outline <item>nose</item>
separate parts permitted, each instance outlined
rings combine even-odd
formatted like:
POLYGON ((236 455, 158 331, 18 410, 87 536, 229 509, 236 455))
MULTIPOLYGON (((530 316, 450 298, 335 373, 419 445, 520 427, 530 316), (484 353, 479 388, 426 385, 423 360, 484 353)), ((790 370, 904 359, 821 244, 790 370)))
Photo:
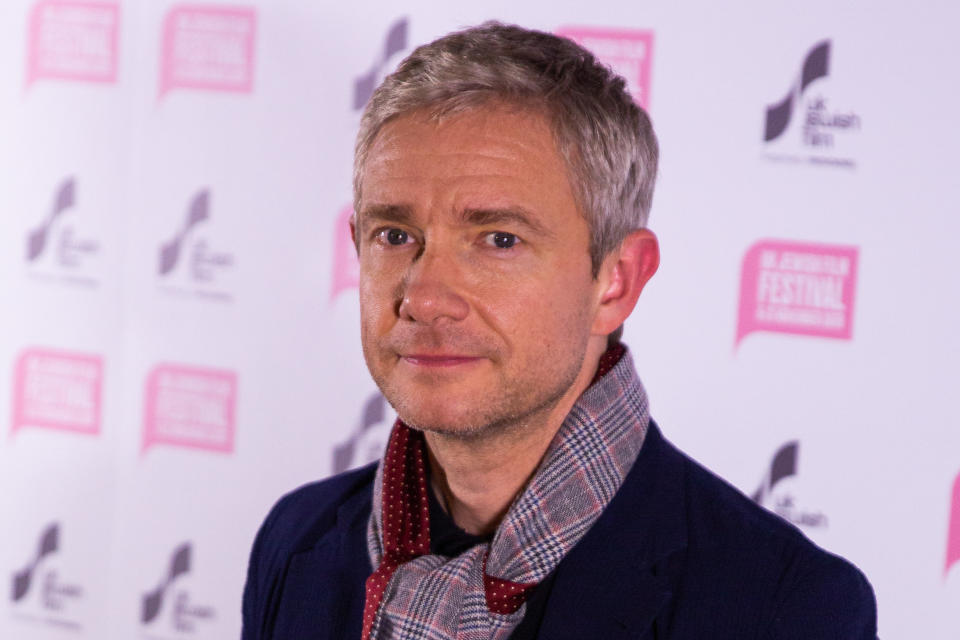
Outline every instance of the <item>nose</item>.
POLYGON ((469 304, 457 291, 458 270, 454 258, 443 254, 440 250, 431 247, 426 249, 411 265, 402 285, 402 295, 398 311, 401 319, 428 325, 432 325, 444 321, 460 321, 466 318, 469 312, 469 304))

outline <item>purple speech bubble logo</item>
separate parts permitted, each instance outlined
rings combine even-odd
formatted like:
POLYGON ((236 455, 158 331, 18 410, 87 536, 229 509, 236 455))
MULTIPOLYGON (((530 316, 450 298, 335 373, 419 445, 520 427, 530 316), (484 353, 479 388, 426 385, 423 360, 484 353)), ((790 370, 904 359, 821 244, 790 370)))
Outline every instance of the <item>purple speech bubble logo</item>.
POLYGON ((34 348, 22 351, 15 364, 14 377, 12 434, 26 426, 66 431, 96 436, 100 431, 102 377, 103 366, 101 358, 97 356, 34 348))
POLYGON ((208 189, 201 189, 194 197, 191 202, 183 226, 177 232, 172 239, 162 244, 159 251, 158 270, 159 275, 166 275, 174 269, 179 261, 183 243, 187 236, 194 227, 210 218, 210 195, 208 189))
POLYGON ((394 421, 387 413, 388 404, 383 395, 377 390, 365 402, 357 425, 346 441, 334 446, 333 453, 333 473, 336 474, 378 459, 385 447, 394 421))
POLYGON ((736 345, 752 331, 765 331, 851 340, 858 252, 854 247, 771 240, 756 242, 746 253, 743 260, 736 345))
POLYGON ((142 453, 158 443, 181 447, 232 454, 234 447, 236 392, 237 381, 235 372, 178 365, 160 364, 149 373, 146 381, 142 453))
POLYGON ((115 83, 117 76, 118 38, 120 20, 118 4, 107 2, 82 2, 66 0, 42 0, 34 5, 30 13, 29 24, 26 78, 27 88, 38 79, 67 80, 100 83, 115 83))
POLYGON ((799 441, 790 441, 782 446, 775 454, 772 460, 768 471, 758 488, 751 497, 755 502, 762 505, 770 494, 777 483, 786 478, 796 475, 799 447, 799 441))
POLYGON ((254 51, 256 24, 256 11, 252 8, 197 5, 181 5, 169 10, 163 27, 159 94, 161 98, 170 90, 177 88, 246 93, 252 92, 253 83, 254 51))
POLYGON ((354 78, 353 107, 355 111, 360 110, 366 105, 377 86, 383 78, 384 73, 391 58, 401 52, 407 47, 408 35, 408 18, 400 18, 390 27, 384 38, 382 52, 369 71, 354 78))
POLYGON ((342 291, 357 287, 359 282, 359 263, 356 248, 352 238, 349 224, 353 211, 352 206, 346 206, 338 215, 335 220, 334 231, 333 270, 331 292, 331 301, 342 291))
POLYGON ((654 32, 647 30, 628 30, 622 29, 567 26, 557 30, 556 34, 571 39, 590 51, 603 63, 610 66, 613 71, 625 79, 630 94, 638 105, 644 109, 649 109, 650 98, 651 73, 654 32))
POLYGON ((829 72, 831 42, 826 40, 817 44, 810 50, 805 58, 798 77, 789 90, 785 98, 778 103, 768 106, 766 110, 764 133, 764 141, 769 142, 777 138, 784 133, 791 119, 795 103, 799 102, 801 96, 809 85, 814 81, 827 76, 829 72))
POLYGON ((944 574, 946 575, 954 564, 960 559, 960 474, 958 474, 953 485, 948 530, 946 550, 946 556, 944 574))
POLYGON ((15 602, 23 599, 30 589, 37 568, 44 558, 58 551, 60 536, 60 523, 54 522, 46 527, 40 537, 36 554, 24 568, 14 573, 12 587, 11 600, 15 602))
POLYGON ((160 613, 165 595, 169 587, 177 578, 190 572, 191 566, 192 547, 190 543, 186 542, 177 547, 173 553, 167 573, 156 588, 143 595, 141 607, 141 622, 145 624, 154 621, 160 613))
POLYGON ((57 189, 52 210, 39 226, 28 232, 26 257, 28 261, 34 261, 42 254, 46 247, 51 227, 56 219, 63 213, 75 205, 75 181, 74 177, 67 177, 57 189))

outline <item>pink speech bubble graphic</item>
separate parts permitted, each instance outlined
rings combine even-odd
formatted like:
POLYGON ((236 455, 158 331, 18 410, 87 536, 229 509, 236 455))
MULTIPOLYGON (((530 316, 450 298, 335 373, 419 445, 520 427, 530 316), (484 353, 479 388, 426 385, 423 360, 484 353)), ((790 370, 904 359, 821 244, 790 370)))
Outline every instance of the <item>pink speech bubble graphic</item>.
POLYGON ((349 224, 353 211, 352 206, 347 206, 336 216, 334 232, 334 246, 333 255, 334 259, 331 292, 331 299, 335 298, 341 291, 357 287, 359 283, 359 263, 355 246, 351 234, 349 224))
POLYGON ((96 436, 100 430, 102 375, 103 368, 101 357, 47 349, 33 348, 22 351, 15 364, 14 377, 12 434, 26 426, 68 431, 96 436))
POLYGON ((250 93, 253 85, 254 47, 256 24, 256 12, 253 8, 197 5, 180 5, 170 10, 165 19, 162 38, 160 85, 160 97, 174 88, 250 93))
POLYGON ((226 453, 232 453, 234 446, 236 391, 237 385, 235 372, 166 364, 156 365, 148 375, 146 383, 142 453, 157 444, 167 444, 180 447, 226 453))
POLYGON ((743 260, 736 345, 750 332, 763 331, 843 339, 851 339, 858 252, 858 248, 786 241, 764 240, 754 244, 746 253, 743 260))
POLYGON ((558 29, 557 35, 569 38, 590 51, 602 62, 610 66, 614 72, 623 77, 627 82, 628 89, 635 102, 644 109, 649 109, 649 99, 654 32, 646 30, 632 30, 568 26, 558 29))
POLYGON ((34 5, 30 13, 29 24, 26 81, 28 87, 35 81, 41 78, 102 83, 116 82, 117 72, 119 19, 119 7, 116 3, 98 2, 80 2, 65 0, 42 0, 34 5))
POLYGON ((960 558, 960 474, 958 474, 953 484, 952 497, 948 529, 945 566, 944 573, 945 575, 960 558))

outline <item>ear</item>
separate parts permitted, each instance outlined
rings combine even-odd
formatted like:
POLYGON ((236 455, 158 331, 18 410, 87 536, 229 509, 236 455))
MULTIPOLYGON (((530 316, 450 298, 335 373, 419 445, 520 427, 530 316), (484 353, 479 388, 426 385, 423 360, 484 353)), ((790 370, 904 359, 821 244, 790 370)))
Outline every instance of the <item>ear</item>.
POLYGON ((349 222, 350 232, 352 241, 359 257, 359 246, 357 237, 356 220, 356 216, 355 214, 350 217, 349 222))
POLYGON ((648 229, 634 230, 624 239, 619 248, 608 255, 601 266, 598 280, 601 284, 600 297, 592 328, 592 334, 606 336, 618 328, 632 312, 646 283, 655 273, 659 265, 659 248, 656 236, 648 229))

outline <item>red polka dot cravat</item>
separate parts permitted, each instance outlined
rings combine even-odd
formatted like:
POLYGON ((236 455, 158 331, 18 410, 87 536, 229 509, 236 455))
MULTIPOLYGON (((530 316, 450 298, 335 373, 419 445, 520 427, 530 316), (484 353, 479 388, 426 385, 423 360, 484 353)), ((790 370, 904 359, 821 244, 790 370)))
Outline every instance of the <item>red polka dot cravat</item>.
MULTIPOLYGON (((382 557, 375 571, 366 581, 362 639, 370 640, 385 593, 392 577, 400 566, 418 557, 430 554, 430 530, 429 503, 426 470, 426 443, 422 432, 413 430, 398 419, 391 433, 382 467, 382 557)), ((537 583, 520 583, 489 575, 486 571, 487 551, 483 555, 483 585, 487 609, 492 613, 507 615, 514 613, 523 605, 537 583)), ((591 384, 595 383, 613 368, 625 353, 625 348, 618 344, 602 356, 595 376, 591 384)))
MULTIPOLYGON (((398 420, 391 434, 384 462, 383 483, 383 558, 377 569, 367 580, 363 624, 363 640, 369 640, 375 618, 392 575, 400 565, 420 556, 430 554, 429 511, 425 464, 425 441, 422 432, 411 429, 398 420)), ((488 608, 493 613, 509 614, 518 610, 535 584, 522 584, 487 575, 484 570, 484 585, 488 608)))

